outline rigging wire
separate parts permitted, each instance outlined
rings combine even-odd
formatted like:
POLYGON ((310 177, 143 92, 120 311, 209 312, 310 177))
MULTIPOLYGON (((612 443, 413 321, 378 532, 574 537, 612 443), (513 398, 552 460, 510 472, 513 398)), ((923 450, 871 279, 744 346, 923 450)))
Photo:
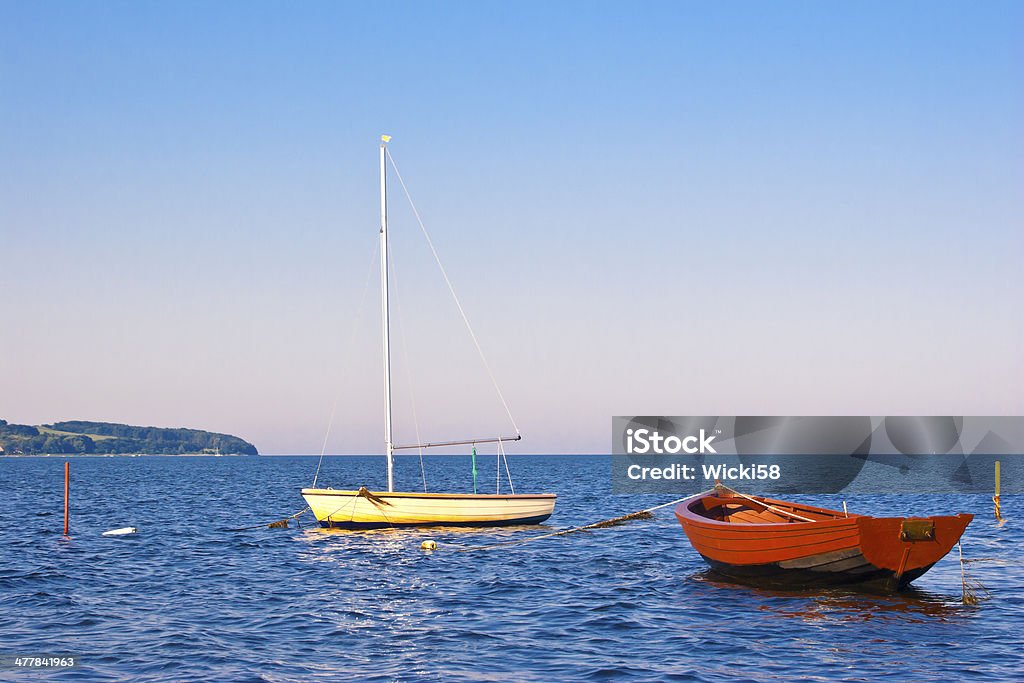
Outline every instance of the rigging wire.
POLYGON ((389 150, 385 149, 387 156, 390 161, 418 223, 457 307, 497 394, 516 433, 521 433, 513 417, 507 402, 497 383, 496 379, 451 282, 410 194, 399 170, 389 150))
MULTIPOLYGON (((500 438, 498 442, 500 458, 504 461, 505 469, 510 489, 513 495, 515 495, 515 491, 511 476, 507 459, 507 456, 503 447, 503 443, 500 438)), ((500 477, 500 470, 499 472, 499 479, 500 477)))
MULTIPOLYGON (((363 311, 363 307, 373 271, 373 266, 376 261, 379 250, 379 241, 374 239, 374 249, 364 285, 356 310, 347 348, 351 348, 354 343, 363 311)), ((340 396, 336 394, 318 462, 311 488, 316 488, 319 472, 320 472, 328 441, 333 425, 340 396)), ((347 369, 346 364, 343 364, 343 369, 347 369)))
POLYGON ((411 371, 411 366, 408 355, 408 346, 404 326, 404 317, 402 311, 396 272, 393 261, 393 250, 389 248, 389 261, 391 278, 393 282, 393 290, 399 326, 399 336, 401 340, 401 344, 407 382, 409 389, 410 402, 417 444, 419 445, 418 449, 422 483, 424 492, 427 492, 422 442, 420 435, 411 371))

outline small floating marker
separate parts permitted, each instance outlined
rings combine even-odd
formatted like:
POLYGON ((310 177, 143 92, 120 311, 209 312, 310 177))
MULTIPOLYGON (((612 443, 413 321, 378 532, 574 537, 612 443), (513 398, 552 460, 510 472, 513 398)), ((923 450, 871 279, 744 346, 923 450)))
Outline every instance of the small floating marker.
POLYGON ((420 549, 426 551, 432 551, 437 549, 437 545, 435 541, 431 540, 425 540, 420 544, 420 549))
POLYGON ((109 530, 102 533, 103 536, 118 536, 129 535, 137 533, 137 528, 133 527, 125 527, 121 528, 109 530))

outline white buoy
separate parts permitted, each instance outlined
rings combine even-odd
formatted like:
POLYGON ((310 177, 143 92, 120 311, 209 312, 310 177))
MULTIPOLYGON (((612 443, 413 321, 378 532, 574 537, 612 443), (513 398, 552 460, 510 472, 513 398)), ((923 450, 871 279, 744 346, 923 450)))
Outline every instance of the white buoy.
POLYGON ((437 545, 435 541, 431 540, 426 540, 421 543, 421 550, 431 551, 437 549, 437 545))
POLYGON ((102 533, 103 536, 117 536, 128 535, 137 533, 137 528, 133 527, 125 527, 121 528, 109 530, 102 533))

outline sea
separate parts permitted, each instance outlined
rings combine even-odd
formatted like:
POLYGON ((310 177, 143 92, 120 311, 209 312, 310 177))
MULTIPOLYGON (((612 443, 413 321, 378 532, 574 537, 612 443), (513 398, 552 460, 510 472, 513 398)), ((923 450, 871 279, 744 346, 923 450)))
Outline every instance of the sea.
MULTIPOLYGON (((710 572, 689 544, 669 507, 629 524, 468 552, 462 550, 592 523, 670 501, 670 495, 613 495, 610 456, 509 456, 516 491, 559 493, 555 514, 544 525, 476 530, 453 529, 348 531, 319 529, 307 512, 286 529, 265 526, 304 508, 299 489, 311 485, 317 457, 79 457, 71 459, 71 536, 63 537, 63 458, 5 457, 0 467, 0 681, 538 681, 1010 681, 1024 677, 1024 496, 1002 496, 1003 525, 996 523, 988 495, 876 494, 802 496, 804 502, 876 515, 970 512, 977 516, 962 540, 967 577, 982 599, 976 605, 962 602, 962 566, 956 549, 902 594, 885 595, 846 590, 771 591, 736 585, 710 572), (73 668, 24 667, 26 660, 62 657, 73 668), (130 525, 138 533, 110 538, 101 532, 130 525), (421 550, 424 540, 436 541, 437 550, 421 550)), ((381 456, 325 457, 318 477, 320 486, 382 488, 384 468, 381 456)), ((430 490, 472 491, 469 456, 431 456, 423 465, 430 490)), ((399 489, 422 488, 420 461, 413 455, 398 460, 399 489)), ((495 457, 478 457, 478 488, 487 493, 496 487, 495 457)))

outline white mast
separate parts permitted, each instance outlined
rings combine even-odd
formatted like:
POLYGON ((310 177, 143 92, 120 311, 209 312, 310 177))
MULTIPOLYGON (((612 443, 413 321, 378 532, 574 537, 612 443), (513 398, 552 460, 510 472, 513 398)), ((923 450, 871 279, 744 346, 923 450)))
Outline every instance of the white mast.
POLYGON ((392 427, 391 382, 389 330, 389 300, 388 296, 389 272, 386 183, 386 145, 391 136, 382 135, 380 147, 380 179, 381 225, 380 229, 381 245, 381 275, 383 346, 385 392, 385 432, 387 475, 387 492, 394 492, 393 472, 393 455, 394 447, 392 427))

